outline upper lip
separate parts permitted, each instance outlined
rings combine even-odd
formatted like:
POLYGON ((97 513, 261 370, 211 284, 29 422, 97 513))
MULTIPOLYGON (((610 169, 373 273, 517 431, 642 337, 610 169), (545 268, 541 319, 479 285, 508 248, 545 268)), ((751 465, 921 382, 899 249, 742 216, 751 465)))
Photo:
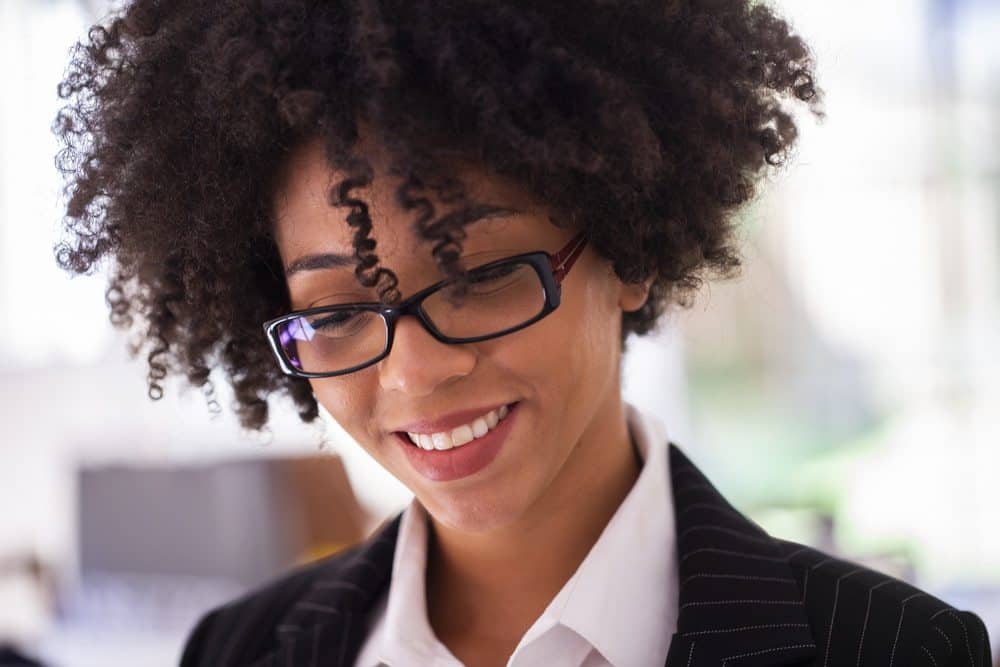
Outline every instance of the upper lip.
POLYGON ((486 406, 456 411, 431 419, 420 419, 397 426, 393 431, 423 434, 430 434, 449 431, 461 425, 470 423, 478 417, 482 416, 505 405, 512 405, 513 402, 501 402, 486 406))

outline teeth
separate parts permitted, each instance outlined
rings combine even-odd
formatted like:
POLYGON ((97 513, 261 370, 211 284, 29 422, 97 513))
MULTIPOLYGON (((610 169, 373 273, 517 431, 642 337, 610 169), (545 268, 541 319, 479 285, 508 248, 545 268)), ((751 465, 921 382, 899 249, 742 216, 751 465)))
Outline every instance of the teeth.
POLYGON ((471 427, 467 425, 463 425, 453 430, 451 437, 454 446, 459 446, 465 444, 473 439, 473 431, 471 427))
POLYGON ((506 417, 509 412, 507 406, 503 406, 497 410, 494 410, 476 419, 472 422, 458 427, 449 432, 427 434, 407 433, 412 443, 426 450, 444 450, 461 446, 481 437, 497 426, 500 421, 506 417))
POLYGON ((432 437, 434 449, 441 450, 449 449, 453 447, 452 439, 450 433, 435 433, 430 437, 432 437))

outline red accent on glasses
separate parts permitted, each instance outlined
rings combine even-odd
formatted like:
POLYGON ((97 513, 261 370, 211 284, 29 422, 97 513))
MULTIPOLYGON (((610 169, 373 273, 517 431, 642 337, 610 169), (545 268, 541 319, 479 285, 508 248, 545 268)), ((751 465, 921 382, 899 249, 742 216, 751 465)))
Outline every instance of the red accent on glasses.
POLYGON ((586 245, 585 233, 581 233, 571 239, 569 243, 556 253, 550 256, 554 280, 558 286, 568 273, 586 245))

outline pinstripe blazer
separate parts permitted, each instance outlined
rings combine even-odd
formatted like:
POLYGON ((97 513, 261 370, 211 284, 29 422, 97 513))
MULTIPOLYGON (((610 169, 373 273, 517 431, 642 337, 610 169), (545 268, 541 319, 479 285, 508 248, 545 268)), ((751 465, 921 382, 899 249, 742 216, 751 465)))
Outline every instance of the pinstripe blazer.
MULTIPOLYGON (((766 665, 902 667, 990 667, 990 646, 984 625, 975 614, 958 610, 904 582, 804 546, 772 537, 733 508, 674 444, 670 445, 670 466, 675 509, 680 578, 678 626, 666 661, 666 667, 737 667, 766 665)), ((364 542, 318 562, 303 566, 203 615, 187 638, 180 667, 351 667, 367 634, 368 614, 389 583, 400 513, 364 542)))

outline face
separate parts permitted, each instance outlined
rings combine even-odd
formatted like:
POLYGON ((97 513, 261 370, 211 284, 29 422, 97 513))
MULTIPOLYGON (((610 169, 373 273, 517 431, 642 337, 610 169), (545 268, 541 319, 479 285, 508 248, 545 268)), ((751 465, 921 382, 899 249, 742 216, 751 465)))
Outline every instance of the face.
MULTIPOLYGON (((375 459, 414 493, 435 521, 456 530, 479 532, 508 527, 535 513, 569 508, 607 454, 600 444, 619 405, 620 312, 641 307, 647 293, 643 287, 622 285, 606 262, 587 246, 562 284, 561 305, 547 317, 513 334, 477 343, 450 345, 435 340, 413 316, 398 321, 391 353, 380 362, 348 375, 310 380, 317 401, 375 459), (412 461, 416 446, 400 430, 418 421, 435 420, 458 412, 479 415, 496 406, 514 406, 497 428, 502 438, 490 445, 496 456, 476 472, 452 479, 430 476, 412 461)), ((329 207, 326 196, 329 185, 344 176, 327 166, 319 142, 302 145, 289 159, 274 198, 275 239, 285 268, 304 256, 323 253, 352 254, 351 231, 344 219, 348 209, 329 207)), ((471 164, 462 164, 461 174, 471 200, 519 211, 508 216, 485 218, 468 225, 462 253, 467 267, 509 255, 539 250, 555 253, 575 236, 575 230, 558 228, 549 221, 549 210, 516 185, 471 164)), ((395 271, 403 298, 443 278, 431 257, 431 245, 421 240, 411 228, 412 214, 395 203, 394 188, 399 182, 385 173, 386 162, 374 147, 364 153, 376 169, 372 186, 351 192, 368 203, 380 264, 395 271)), ((377 301, 376 293, 358 285, 351 266, 300 271, 286 277, 293 309, 356 301, 377 301)), ((435 200, 435 215, 449 209, 435 200)), ((497 440, 491 431, 482 440, 497 440)), ((444 453, 419 451, 433 457, 444 453)))

